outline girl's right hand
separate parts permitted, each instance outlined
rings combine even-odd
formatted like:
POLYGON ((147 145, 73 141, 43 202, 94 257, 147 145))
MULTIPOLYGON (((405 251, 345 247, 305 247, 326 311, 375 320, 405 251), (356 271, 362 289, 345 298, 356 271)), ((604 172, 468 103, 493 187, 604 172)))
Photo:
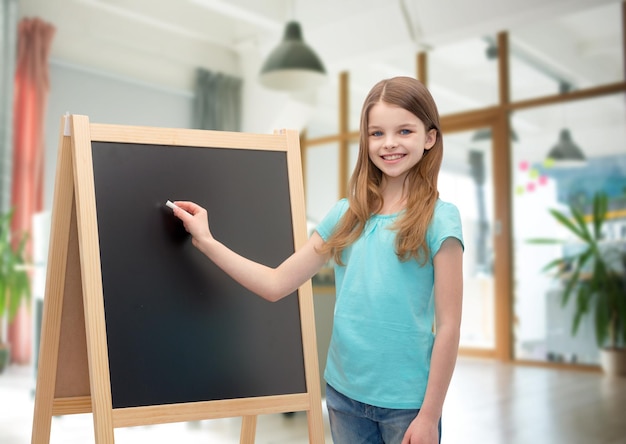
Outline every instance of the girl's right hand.
POLYGON ((186 231, 190 233, 193 239, 193 243, 197 248, 202 241, 211 240, 213 239, 209 226, 207 210, 193 202, 185 201, 175 201, 174 204, 180 208, 173 208, 173 214, 182 221, 186 231))

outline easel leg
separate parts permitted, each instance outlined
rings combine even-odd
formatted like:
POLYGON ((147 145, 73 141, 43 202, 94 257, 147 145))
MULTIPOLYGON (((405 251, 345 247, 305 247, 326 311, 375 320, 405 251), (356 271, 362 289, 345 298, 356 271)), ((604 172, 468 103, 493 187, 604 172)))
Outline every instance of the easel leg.
POLYGON ((40 349, 38 364, 37 380, 31 444, 48 444, 50 440, 51 425, 56 379, 65 280, 73 198, 73 182, 71 154, 71 139, 63 134, 64 123, 62 119, 57 169, 55 189, 55 204, 52 215, 51 238, 46 286, 46 293, 42 323, 40 349))
POLYGON ((311 410, 307 411, 307 416, 309 435, 309 442, 312 444, 321 444, 325 443, 324 428, 322 412, 321 403, 313 403, 311 410))
POLYGON ((37 379, 36 391, 31 440, 31 444, 48 444, 50 440, 53 402, 55 388, 56 370, 56 355, 53 351, 58 349, 60 329, 61 305, 63 304, 48 300, 45 305, 41 334, 41 349, 37 379))
POLYGON ((240 444, 253 444, 255 440, 257 419, 257 415, 253 415, 249 416, 244 416, 242 419, 242 425, 240 439, 240 444))

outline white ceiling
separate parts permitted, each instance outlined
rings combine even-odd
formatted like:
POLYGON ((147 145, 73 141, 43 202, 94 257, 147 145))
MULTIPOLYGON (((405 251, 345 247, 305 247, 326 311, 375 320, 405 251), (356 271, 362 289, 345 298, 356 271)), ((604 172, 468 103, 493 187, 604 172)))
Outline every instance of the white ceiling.
MULTIPOLYGON (((52 57, 68 62, 104 70, 161 85, 191 90, 194 69, 198 66, 241 75, 250 59, 261 60, 281 38, 285 22, 291 18, 301 22, 305 40, 319 53, 330 73, 373 64, 394 63, 400 56, 405 64, 399 68, 413 70, 413 54, 420 48, 436 46, 488 34, 549 17, 585 9, 595 5, 614 3, 618 0, 292 0, 19 0, 19 16, 39 16, 58 28, 53 41, 52 57)), ((603 27, 591 24, 563 23, 589 51, 599 51, 612 36, 603 35, 603 27)))
MULTIPOLYGON (((191 91, 197 66, 243 77, 248 87, 256 83, 256 76, 263 60, 281 38, 285 22, 293 18, 301 23, 305 40, 321 57, 330 75, 328 87, 317 92, 316 107, 328 108, 309 123, 314 134, 316 127, 336 126, 336 82, 339 71, 350 70, 352 115, 356 118, 362 97, 375 81, 386 76, 415 73, 415 53, 422 49, 429 49, 431 89, 443 114, 493 104, 497 99, 495 63, 484 58, 487 43, 482 36, 495 36, 498 31, 509 30, 512 49, 517 55, 513 63, 515 88, 514 99, 557 93, 559 78, 579 88, 623 79, 623 66, 620 9, 622 0, 226 0, 19 0, 19 16, 41 17, 56 27, 51 56, 54 61, 71 64, 176 90, 191 91)), ((555 115, 552 109, 551 117, 518 118, 519 132, 533 131, 555 115)), ((599 114, 586 112, 583 119, 602 118, 599 114)), ((568 111, 568 122, 575 122, 574 111, 568 111)))

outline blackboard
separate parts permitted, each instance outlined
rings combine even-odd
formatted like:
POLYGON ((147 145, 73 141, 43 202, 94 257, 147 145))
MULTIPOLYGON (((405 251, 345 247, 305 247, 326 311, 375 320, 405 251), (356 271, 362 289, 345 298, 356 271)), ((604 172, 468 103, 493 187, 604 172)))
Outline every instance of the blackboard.
POLYGON ((113 408, 274 395, 306 392, 298 300, 295 293, 275 303, 271 303, 251 293, 230 278, 196 249, 181 223, 164 204, 167 199, 193 200, 209 210, 213 235, 232 249, 252 259, 276 267, 294 251, 286 157, 284 152, 93 142, 92 151, 113 408))
POLYGON ((322 444, 324 438, 311 283, 307 281, 291 295, 272 304, 235 283, 194 247, 190 237, 165 204, 167 200, 193 200, 209 210, 213 235, 239 254, 270 266, 276 266, 306 242, 306 222, 298 132, 289 129, 266 135, 213 131, 92 124, 86 116, 69 115, 62 119, 55 187, 32 436, 32 444, 49 444, 52 416, 93 412, 95 443, 114 444, 113 428, 242 416, 240 443, 254 443, 257 414, 306 411, 311 443, 322 444))

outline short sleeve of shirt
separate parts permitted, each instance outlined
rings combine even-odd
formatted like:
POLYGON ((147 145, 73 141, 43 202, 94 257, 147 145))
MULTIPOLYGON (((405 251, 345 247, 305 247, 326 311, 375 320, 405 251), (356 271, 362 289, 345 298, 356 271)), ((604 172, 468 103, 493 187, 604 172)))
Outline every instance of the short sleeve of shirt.
POLYGON ((330 236, 333 232, 338 222, 343 215, 346 211, 348 207, 348 200, 344 198, 339 201, 335 204, 324 218, 319 224, 316 228, 316 230, 320 235, 324 241, 327 241, 330 236))
POLYGON ((447 238, 452 237, 458 239, 464 249, 464 244, 462 232, 462 227, 460 214, 458 209, 454 204, 438 200, 435 210, 433 219, 427 233, 428 241, 431 257, 434 257, 439 250, 442 244, 447 238))

